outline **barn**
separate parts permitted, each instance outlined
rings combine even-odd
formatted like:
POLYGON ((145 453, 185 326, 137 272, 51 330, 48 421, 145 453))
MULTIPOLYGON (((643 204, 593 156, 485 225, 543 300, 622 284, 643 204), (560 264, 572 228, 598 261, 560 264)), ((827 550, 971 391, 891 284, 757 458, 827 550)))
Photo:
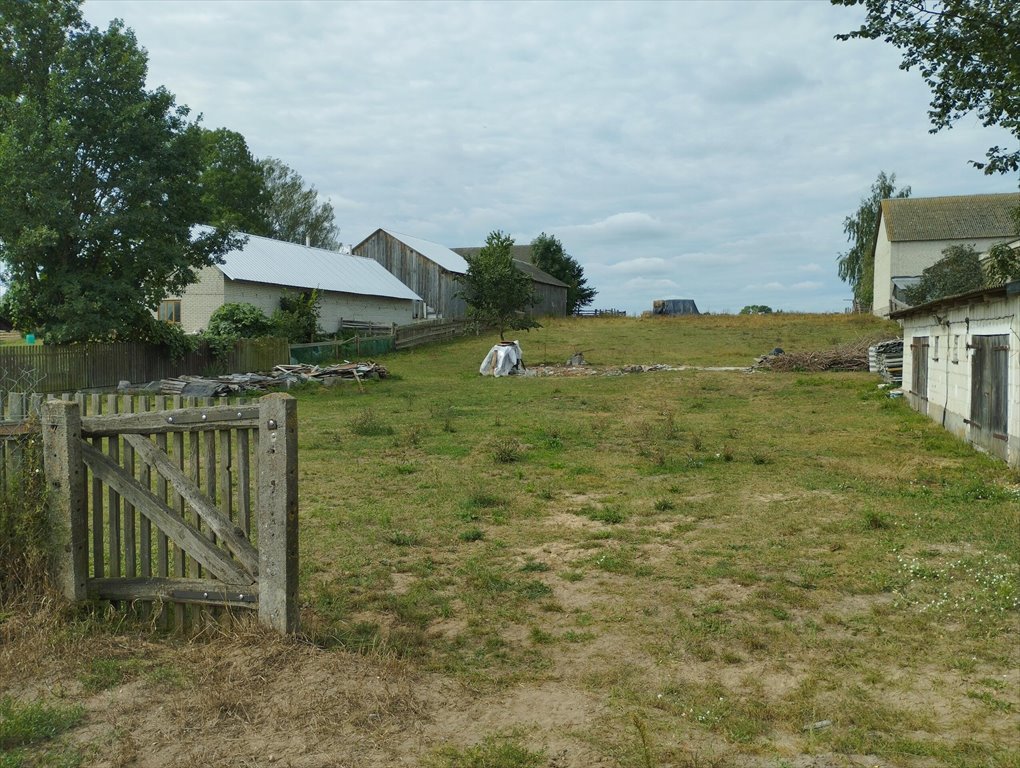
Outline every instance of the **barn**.
MULTIPOLYGON (((460 296, 459 276, 466 274, 468 265, 462 253, 430 241, 384 229, 379 229, 353 248, 355 254, 375 260, 424 300, 429 317, 456 319, 466 317, 467 305, 460 296)), ((534 316, 565 315, 567 285, 527 262, 514 259, 515 266, 530 276, 539 302, 532 310, 534 316)), ((457 249, 470 255, 479 249, 457 249)))
POLYGON ((1020 303, 1020 280, 1000 286, 975 290, 894 312, 889 316, 902 324, 904 336, 903 380, 911 406, 979 449, 1007 461, 1012 467, 1020 468, 1020 303))
POLYGON ((214 311, 224 304, 247 302, 259 307, 268 316, 278 309, 280 299, 285 293, 296 294, 317 289, 321 298, 319 325, 327 334, 337 331, 341 320, 405 325, 424 315, 424 303, 421 298, 373 260, 347 254, 256 236, 239 233, 248 239, 243 246, 226 254, 222 263, 199 270, 197 281, 189 286, 179 296, 169 296, 161 302, 157 315, 162 320, 180 324, 185 332, 192 333, 205 329, 214 311))

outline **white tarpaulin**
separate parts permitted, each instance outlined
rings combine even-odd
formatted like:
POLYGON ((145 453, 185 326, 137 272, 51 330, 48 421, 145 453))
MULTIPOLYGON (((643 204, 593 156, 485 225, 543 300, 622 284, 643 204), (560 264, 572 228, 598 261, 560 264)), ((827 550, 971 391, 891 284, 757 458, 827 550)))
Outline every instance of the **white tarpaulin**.
POLYGON ((496 377, 515 374, 524 370, 523 355, 517 340, 510 342, 502 342, 492 347, 482 363, 479 370, 481 375, 491 375, 496 377))

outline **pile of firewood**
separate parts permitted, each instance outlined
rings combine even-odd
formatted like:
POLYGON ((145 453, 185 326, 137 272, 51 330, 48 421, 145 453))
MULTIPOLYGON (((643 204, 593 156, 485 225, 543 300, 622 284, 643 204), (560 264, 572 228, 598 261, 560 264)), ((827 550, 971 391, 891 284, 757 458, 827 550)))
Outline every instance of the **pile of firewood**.
POLYGON ((754 368, 767 370, 782 371, 869 371, 869 348, 874 342, 870 340, 862 340, 822 350, 803 352, 796 352, 765 355, 757 359, 754 368))

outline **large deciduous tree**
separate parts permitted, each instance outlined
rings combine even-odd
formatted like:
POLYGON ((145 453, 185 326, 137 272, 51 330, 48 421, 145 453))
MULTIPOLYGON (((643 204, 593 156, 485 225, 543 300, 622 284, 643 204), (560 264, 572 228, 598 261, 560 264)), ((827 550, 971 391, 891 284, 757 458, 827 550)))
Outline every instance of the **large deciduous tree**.
POLYGON ((869 195, 861 199, 857 211, 852 215, 845 218, 843 228, 851 245, 848 251, 838 256, 838 272, 840 279, 851 286, 856 306, 866 312, 872 308, 874 292, 874 253, 873 249, 880 206, 883 199, 909 197, 911 191, 909 186, 899 190, 895 187, 896 177, 894 173, 888 175, 882 170, 873 184, 869 195))
POLYGON ((577 310, 591 304, 597 293, 595 289, 589 286, 580 263, 566 253, 562 244, 558 238, 543 232, 531 242, 532 262, 539 268, 567 284, 566 313, 571 315, 577 310))
POLYGON ((4 299, 5 309, 18 328, 40 330, 53 342, 153 337, 151 312, 166 295, 176 293, 195 278, 196 270, 212 263, 233 244, 227 231, 214 230, 192 238, 192 226, 205 218, 198 179, 201 168, 201 138, 197 126, 187 120, 188 111, 166 89, 146 90, 147 57, 132 33, 116 20, 104 31, 85 23, 75 0, 3 1, 0 5, 0 261, 9 290, 4 299))
MULTIPOLYGON (((865 22, 856 30, 835 36, 841 40, 857 38, 886 40, 903 52, 901 69, 910 70, 916 67, 932 91, 929 113, 933 133, 949 127, 963 116, 974 113, 984 126, 1002 126, 1020 141, 1020 4, 1015 0, 832 0, 832 4, 850 6, 863 5, 866 12, 865 22)), ((1020 171, 1020 148, 992 146, 987 152, 985 161, 971 161, 988 174, 1020 171)))
POLYGON ((206 223, 257 235, 269 236, 270 232, 267 220, 269 196, 262 167, 251 153, 243 134, 224 128, 201 131, 202 171, 199 180, 202 191, 202 202, 206 209, 206 223))
POLYGON ((468 304, 468 316, 486 325, 497 327, 502 341, 507 330, 525 330, 541 326, 529 315, 528 310, 537 303, 530 277, 515 267, 513 263, 514 238, 495 230, 488 235, 485 245, 476 256, 466 257, 468 272, 460 278, 461 288, 460 294, 468 304))
POLYGON ((334 250, 340 246, 339 231, 334 222, 334 211, 329 201, 321 201, 314 186, 306 186, 304 180, 298 173, 276 158, 264 158, 260 162, 268 195, 266 225, 270 236, 277 239, 303 244, 307 242, 312 246, 334 250))

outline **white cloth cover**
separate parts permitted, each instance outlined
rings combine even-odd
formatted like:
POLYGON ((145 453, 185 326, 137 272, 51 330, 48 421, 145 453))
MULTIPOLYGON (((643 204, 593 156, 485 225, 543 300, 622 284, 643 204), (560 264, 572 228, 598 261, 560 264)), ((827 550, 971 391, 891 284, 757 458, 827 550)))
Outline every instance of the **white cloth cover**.
POLYGON ((495 377, 509 375, 523 368, 523 355, 517 340, 510 342, 503 342, 493 346, 484 359, 479 370, 481 375, 491 375, 495 377))

